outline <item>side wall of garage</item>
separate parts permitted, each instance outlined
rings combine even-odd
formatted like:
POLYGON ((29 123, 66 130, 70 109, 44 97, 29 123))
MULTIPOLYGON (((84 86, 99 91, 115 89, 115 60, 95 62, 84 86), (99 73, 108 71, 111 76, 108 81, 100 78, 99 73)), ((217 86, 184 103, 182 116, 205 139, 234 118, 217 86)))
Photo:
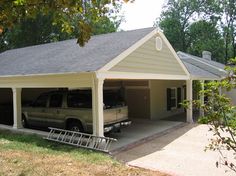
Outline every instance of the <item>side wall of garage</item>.
POLYGON ((181 88, 181 97, 182 101, 184 97, 184 89, 185 81, 179 81, 169 80, 171 81, 163 80, 151 80, 150 83, 150 111, 151 119, 159 119, 185 112, 183 111, 185 110, 181 107, 182 108, 174 108, 170 110, 167 110, 167 89, 174 88, 181 88))

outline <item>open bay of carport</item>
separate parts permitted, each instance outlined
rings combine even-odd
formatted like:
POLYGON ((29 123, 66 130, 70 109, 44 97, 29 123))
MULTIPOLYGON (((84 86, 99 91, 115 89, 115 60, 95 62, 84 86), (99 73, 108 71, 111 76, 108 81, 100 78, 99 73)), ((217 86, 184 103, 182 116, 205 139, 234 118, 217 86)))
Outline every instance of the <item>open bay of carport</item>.
POLYGON ((167 133, 170 131, 175 130, 175 129, 183 126, 187 124, 186 123, 178 121, 157 120, 139 119, 131 119, 132 123, 129 127, 121 129, 121 133, 113 133, 108 136, 117 139, 117 142, 112 143, 111 148, 110 150, 113 154, 123 150, 126 150, 133 147, 146 142, 154 138, 167 133))

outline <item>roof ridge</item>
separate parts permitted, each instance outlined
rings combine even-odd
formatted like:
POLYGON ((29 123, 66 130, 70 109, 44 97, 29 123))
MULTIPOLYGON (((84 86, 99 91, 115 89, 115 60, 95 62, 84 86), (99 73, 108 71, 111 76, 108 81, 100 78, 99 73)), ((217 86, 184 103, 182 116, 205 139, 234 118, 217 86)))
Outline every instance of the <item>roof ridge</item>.
MULTIPOLYGON (((1 53, 0 54, 4 53, 8 53, 6 52, 16 50, 27 48, 35 47, 44 45, 45 47, 45 45, 54 44, 66 42, 76 40, 74 41, 78 40, 76 38, 72 38, 70 39, 69 39, 58 41, 51 42, 38 44, 34 45, 26 46, 18 48, 10 49, 5 51, 1 53)), ((155 29, 155 27, 145 27, 147 28, 142 28, 130 30, 124 31, 118 31, 107 33, 95 35, 92 35, 90 39, 89 40, 93 39, 94 38, 111 35, 122 33, 130 32, 134 32, 140 30, 144 30, 153 29, 151 28, 155 29)))

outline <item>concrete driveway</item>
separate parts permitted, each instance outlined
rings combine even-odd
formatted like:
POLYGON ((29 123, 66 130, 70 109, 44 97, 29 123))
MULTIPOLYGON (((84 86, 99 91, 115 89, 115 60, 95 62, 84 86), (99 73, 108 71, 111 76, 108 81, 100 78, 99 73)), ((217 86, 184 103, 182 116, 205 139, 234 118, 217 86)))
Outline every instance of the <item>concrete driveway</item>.
MULTIPOLYGON (((209 129, 207 125, 187 125, 167 134, 141 145, 126 151, 120 153, 115 156, 118 159, 127 162, 128 165, 145 168, 153 170, 158 170, 172 175, 187 176, 232 176, 236 174, 231 171, 225 172, 227 168, 224 166, 219 166, 221 167, 216 169, 215 162, 220 160, 218 152, 208 151, 204 151, 205 146, 209 143, 209 139, 213 135, 207 130, 209 129)), ((233 156, 232 154, 227 156, 228 158, 233 156)))

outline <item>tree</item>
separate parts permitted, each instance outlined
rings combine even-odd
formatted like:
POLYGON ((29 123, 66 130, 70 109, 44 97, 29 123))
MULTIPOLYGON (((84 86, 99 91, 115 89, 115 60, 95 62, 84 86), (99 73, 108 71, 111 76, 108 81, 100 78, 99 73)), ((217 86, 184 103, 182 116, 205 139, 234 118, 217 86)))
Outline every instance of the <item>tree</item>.
POLYGON ((195 16, 199 14, 205 1, 203 0, 168 0, 168 1, 164 7, 160 17, 161 18, 157 19, 156 25, 160 27, 164 32, 170 42, 176 50, 187 51, 187 48, 189 44, 188 39, 189 35, 188 34, 188 29, 191 23, 191 22, 195 17, 195 16))
MULTIPOLYGON (((40 44, 63 40, 73 38, 75 38, 79 29, 75 28, 72 33, 62 32, 59 25, 53 25, 53 13, 51 12, 50 14, 46 15, 41 14, 37 14, 36 18, 22 20, 19 25, 15 25, 13 29, 9 29, 0 36, 3 42, 1 42, 0 47, 0 52, 4 51, 4 50, 22 47, 40 44)), ((122 16, 114 17, 111 19, 106 16, 102 16, 98 21, 91 23, 92 35, 100 34, 105 33, 114 32, 118 29, 121 19, 122 21, 122 16)), ((75 23, 78 21, 75 19, 67 19, 75 23)))
POLYGON ((224 41, 216 25, 216 23, 210 22, 208 22, 204 20, 200 20, 191 24, 188 29, 189 40, 189 44, 187 48, 187 52, 197 56, 201 56, 203 50, 211 51, 212 53, 213 58, 215 58, 220 62, 224 62, 224 41))
MULTIPOLYGON (((75 32, 74 29, 78 29, 76 32, 77 42, 82 46, 87 42, 92 34, 92 23, 98 22, 102 18, 107 16, 112 10, 115 14, 119 9, 115 8, 122 2, 118 0, 76 0, 72 1, 54 0, 11 0, 13 1, 6 0, 2 0, 0 3, 0 32, 1 34, 8 30, 13 28, 16 24, 20 24, 23 20, 29 19, 36 18, 38 14, 47 15, 53 12, 52 20, 53 24, 59 26, 62 32, 70 33, 75 32), (75 19, 72 21, 69 19, 75 19)), ((127 2, 130 0, 123 0, 123 2, 127 2)))
MULTIPOLYGON (((222 39, 224 40, 224 46, 217 45, 224 49, 224 56, 215 53, 214 47, 211 51, 215 57, 223 57, 219 58, 222 63, 227 63, 228 59, 232 57, 236 57, 236 40, 235 42, 236 34, 236 28, 235 30, 236 22, 236 0, 192 0, 168 0, 166 5, 162 12, 161 17, 157 22, 159 26, 164 32, 167 37, 176 50, 189 51, 188 46, 192 46, 190 38, 194 38, 189 33, 189 29, 192 24, 203 20, 215 25, 219 32, 214 31, 214 36, 218 35, 217 33, 221 34, 221 39, 218 41, 210 39, 213 43, 212 42, 212 46, 216 45, 219 43, 222 44, 222 39)), ((194 25, 194 29, 195 28, 200 25, 194 25)), ((203 42, 199 45, 203 46, 203 42)), ((201 51, 196 52, 200 54, 201 51)), ((195 50, 196 51, 197 47, 196 45, 195 50)), ((203 49, 202 47, 198 49, 203 49)), ((208 48, 212 47, 205 47, 208 48)), ((194 54, 195 52, 191 53, 194 54)))
POLYGON ((46 15, 38 14, 35 18, 22 20, 19 24, 15 25, 13 29, 9 29, 3 33, 0 37, 0 38, 4 38, 4 41, 1 52, 7 49, 10 49, 22 47, 39 44, 62 40, 69 38, 71 36, 67 33, 61 31, 59 26, 57 25, 52 25, 52 14, 46 15))
POLYGON ((228 58, 232 57, 236 57, 236 42, 235 44, 236 31, 235 27, 236 23, 235 24, 236 16, 236 1, 232 0, 222 0, 218 2, 221 7, 221 15, 222 13, 221 20, 221 25, 224 33, 225 43, 225 63, 227 63, 228 58))

